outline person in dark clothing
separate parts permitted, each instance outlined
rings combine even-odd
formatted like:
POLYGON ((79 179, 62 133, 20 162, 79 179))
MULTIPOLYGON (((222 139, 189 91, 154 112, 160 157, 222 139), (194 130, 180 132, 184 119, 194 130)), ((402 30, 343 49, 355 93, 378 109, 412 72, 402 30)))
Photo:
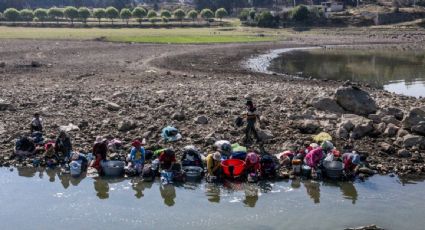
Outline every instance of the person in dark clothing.
POLYGON ((72 145, 71 140, 67 133, 65 131, 61 131, 59 134, 58 138, 56 139, 55 146, 55 153, 61 156, 63 156, 69 158, 72 150, 72 145))
POLYGON ((42 132, 43 130, 43 122, 41 118, 39 113, 35 113, 30 125, 30 127, 31 133, 36 132, 42 132))
POLYGON ((99 172, 101 169, 100 161, 101 163, 101 161, 106 159, 108 149, 106 139, 100 136, 99 135, 96 139, 96 140, 93 147, 93 155, 95 156, 95 160, 93 164, 92 163, 92 167, 96 168, 99 172))
POLYGON ((251 100, 249 100, 246 102, 247 110, 244 115, 245 120, 246 118, 247 124, 245 132, 245 144, 248 144, 251 140, 251 135, 253 135, 257 141, 258 142, 260 142, 261 141, 256 130, 255 125, 256 122, 259 117, 258 113, 256 109, 256 108, 251 100))

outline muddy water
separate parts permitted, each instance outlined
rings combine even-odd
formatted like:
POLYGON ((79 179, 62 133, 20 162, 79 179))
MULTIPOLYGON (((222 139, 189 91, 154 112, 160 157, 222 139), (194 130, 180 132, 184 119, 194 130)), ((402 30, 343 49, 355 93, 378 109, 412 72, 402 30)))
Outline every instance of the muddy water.
POLYGON ((146 183, 136 179, 113 179, 81 177, 77 179, 53 170, 32 170, 0 168, 0 229, 177 229, 328 229, 343 229, 347 227, 370 224, 377 224, 388 229, 423 229, 425 208, 425 183, 421 181, 401 181, 395 177, 375 176, 363 182, 320 182, 295 180, 291 181, 267 182, 258 185, 227 182, 223 185, 216 185, 200 182, 162 187, 158 182, 146 183))
POLYGON ((291 50, 288 52, 283 52, 272 60, 268 68, 269 71, 298 75, 304 77, 310 77, 322 79, 341 80, 348 80, 368 83, 376 87, 383 88, 394 93, 417 97, 421 96, 425 96, 425 51, 420 51, 416 52, 412 51, 378 50, 354 50, 346 48, 339 48, 335 49, 327 49, 291 50))

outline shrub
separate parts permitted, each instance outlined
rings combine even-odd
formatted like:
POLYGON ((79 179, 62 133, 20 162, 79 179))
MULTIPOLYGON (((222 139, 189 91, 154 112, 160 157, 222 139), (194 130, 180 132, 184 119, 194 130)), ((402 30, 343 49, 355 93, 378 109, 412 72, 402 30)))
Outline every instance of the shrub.
POLYGON ((73 25, 74 19, 79 17, 79 13, 77 9, 74 7, 66 7, 64 10, 64 16, 70 20, 72 25, 73 25))
POLYGON ((38 8, 38 10, 37 8, 34 12, 34 16, 39 20, 37 21, 41 21, 43 24, 44 22, 48 16, 48 11, 45 9, 38 8))
POLYGON ((309 16, 310 13, 308 7, 304 5, 300 5, 296 7, 291 11, 292 19, 296 21, 303 21, 308 20, 309 16))
POLYGON ((256 14, 256 10, 255 9, 251 9, 249 12, 249 16, 253 21, 255 18, 256 14))
POLYGON ((279 24, 279 16, 275 17, 268 11, 263 11, 263 12, 256 16, 257 26, 262 27, 270 27, 268 28, 277 27, 279 24))
POLYGON ((188 12, 188 17, 192 19, 192 21, 196 21, 195 20, 198 16, 198 12, 196 10, 192 10, 188 12))
POLYGON ((238 18, 242 21, 247 21, 249 16, 249 9, 248 9, 244 8, 246 9, 241 10, 239 14, 238 13, 238 18))
POLYGON ((169 18, 167 17, 162 17, 162 19, 163 23, 167 24, 169 22, 169 18))
POLYGON ((178 9, 173 12, 175 18, 179 20, 181 22, 182 22, 186 14, 182 9, 178 9))
POLYGON ((64 14, 63 13, 62 9, 57 8, 53 7, 55 8, 50 8, 48 11, 48 16, 54 20, 56 20, 57 24, 59 22, 59 18, 62 18, 64 14))
POLYGON ((78 10, 78 15, 81 20, 86 24, 87 23, 87 19, 91 16, 91 13, 89 9, 85 7, 80 7, 78 10))
POLYGON ((110 7, 106 8, 105 12, 105 16, 109 19, 111 20, 112 26, 114 21, 114 19, 117 18, 118 18, 119 14, 118 10, 114 7, 110 7))
POLYGON ((147 17, 150 19, 157 17, 157 13, 155 11, 151 10, 149 10, 147 14, 147 17))
MULTIPOLYGON (((156 17, 150 17, 149 20, 152 24, 156 24, 154 23, 157 21, 156 17)), ((149 15, 149 14, 148 13, 148 15, 149 15)))
POLYGON ((171 18, 172 16, 171 12, 167 10, 162 10, 160 14, 160 15, 163 19, 164 17, 167 18, 171 18))
POLYGON ((99 9, 95 9, 93 12, 93 16, 98 19, 98 21, 99 25, 100 25, 102 17, 103 18, 104 18, 106 13, 105 14, 105 9, 101 8, 97 8, 99 9))
POLYGON ((145 9, 141 7, 138 7, 134 8, 132 12, 132 16, 136 18, 136 19, 139 23, 140 24, 142 23, 142 19, 147 15, 147 13, 145 9))
POLYGON ((208 20, 214 17, 214 13, 209 9, 203 9, 201 12, 201 17, 205 19, 206 20, 208 20))
POLYGON ((6 19, 6 20, 14 22, 18 20, 20 17, 20 12, 14 8, 9 8, 4 11, 4 16, 6 19))
POLYGON ((220 8, 218 9, 217 9, 215 13, 215 17, 220 19, 221 22, 222 18, 228 15, 228 13, 225 8, 220 8))
POLYGON ((127 25, 128 25, 129 21, 130 17, 131 19, 132 14, 130 10, 126 8, 123 8, 120 13, 120 15, 121 19, 125 20, 127 25))
POLYGON ((34 14, 32 10, 28 9, 24 9, 19 12, 19 14, 20 18, 28 23, 33 20, 34 16, 34 14))

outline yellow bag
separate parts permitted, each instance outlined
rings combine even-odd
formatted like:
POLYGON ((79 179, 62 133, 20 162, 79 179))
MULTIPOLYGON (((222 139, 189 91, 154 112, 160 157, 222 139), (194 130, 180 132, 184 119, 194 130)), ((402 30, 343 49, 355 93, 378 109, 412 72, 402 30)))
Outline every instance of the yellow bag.
POLYGON ((326 141, 332 141, 332 137, 330 136, 331 135, 325 132, 322 132, 318 134, 313 137, 314 142, 319 143, 326 141))

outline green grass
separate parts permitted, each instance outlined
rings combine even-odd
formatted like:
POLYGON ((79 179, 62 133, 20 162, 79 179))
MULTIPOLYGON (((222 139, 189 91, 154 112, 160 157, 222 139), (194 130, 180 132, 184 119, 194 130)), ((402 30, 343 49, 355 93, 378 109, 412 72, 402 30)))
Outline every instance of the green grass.
POLYGON ((266 30, 255 28, 234 27, 206 28, 184 28, 162 29, 146 29, 130 28, 114 29, 110 28, 106 29, 98 28, 44 28, 22 27, 0 27, 0 39, 50 39, 79 40, 91 40, 103 37, 106 41, 121 42, 159 43, 185 43, 189 44, 210 43, 258 42, 263 41, 275 41, 281 39, 283 36, 277 36, 273 30, 266 30), (257 36, 261 34, 264 36, 257 36))

